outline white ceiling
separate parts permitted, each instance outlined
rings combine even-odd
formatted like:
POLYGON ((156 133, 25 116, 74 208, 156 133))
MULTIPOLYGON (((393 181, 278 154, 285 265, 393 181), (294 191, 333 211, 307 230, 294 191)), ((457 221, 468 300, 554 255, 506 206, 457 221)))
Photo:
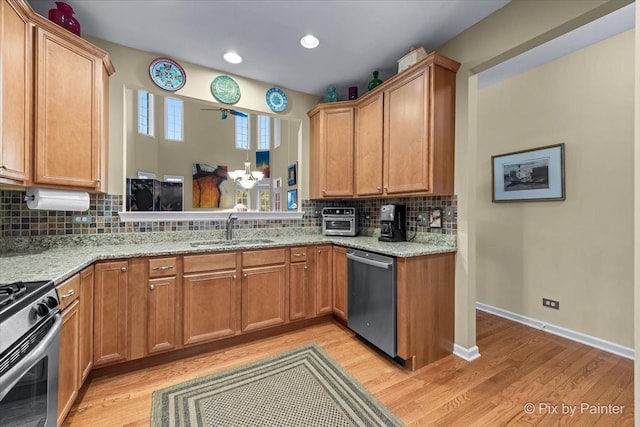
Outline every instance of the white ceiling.
MULTIPOLYGON (((235 0, 66 0, 74 9, 83 34, 195 64, 314 95, 324 95, 327 86, 336 86, 340 100, 346 99, 347 87, 357 85, 363 94, 374 70, 380 70, 380 79, 384 80, 397 73, 397 61, 413 47, 423 46, 429 52, 505 5, 509 0, 235 0), (320 38, 320 47, 310 50, 303 48, 298 41, 308 32, 320 38), (245 59, 241 64, 231 65, 221 58, 227 50, 235 50, 245 59)), ((47 18, 49 9, 55 6, 53 0, 28 0, 36 12, 47 18)))

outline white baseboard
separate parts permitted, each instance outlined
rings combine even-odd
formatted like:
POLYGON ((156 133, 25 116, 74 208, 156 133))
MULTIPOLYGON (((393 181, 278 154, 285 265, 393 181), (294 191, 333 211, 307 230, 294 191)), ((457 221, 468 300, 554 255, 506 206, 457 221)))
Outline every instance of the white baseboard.
POLYGON ((480 357, 479 348, 476 346, 469 348, 464 347, 454 343, 454 349, 453 354, 469 362, 470 362, 480 357))
POLYGON ((627 347, 575 331, 541 321, 506 310, 488 305, 480 302, 476 302, 476 309, 492 314, 544 331, 611 353, 624 357, 628 359, 634 360, 634 349, 627 347))

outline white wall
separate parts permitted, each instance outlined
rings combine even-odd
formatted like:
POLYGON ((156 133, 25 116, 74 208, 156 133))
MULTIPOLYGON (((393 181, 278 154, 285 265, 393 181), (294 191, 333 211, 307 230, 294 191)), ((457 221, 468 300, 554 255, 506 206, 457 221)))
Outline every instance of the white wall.
POLYGON ((476 195, 477 247, 477 301, 633 348, 633 169, 633 110, 634 34, 632 30, 546 64, 535 69, 479 91, 478 110, 476 195), (565 142, 565 169, 566 201, 491 203, 491 155, 565 142), (542 307, 542 297, 560 301, 560 311, 542 307))

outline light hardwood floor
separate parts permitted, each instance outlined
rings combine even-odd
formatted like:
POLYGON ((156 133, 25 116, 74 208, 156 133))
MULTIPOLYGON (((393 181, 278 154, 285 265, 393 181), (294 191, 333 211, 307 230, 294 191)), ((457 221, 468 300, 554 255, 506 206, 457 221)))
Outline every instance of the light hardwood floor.
POLYGON ((633 426, 633 362, 629 360, 479 311, 477 315, 477 341, 482 357, 470 363, 451 355, 415 372, 405 371, 361 342, 352 332, 337 323, 327 322, 300 330, 219 351, 121 374, 91 373, 64 425, 69 426, 149 426, 151 394, 155 390, 191 379, 242 365, 311 342, 316 342, 407 425, 474 426, 531 425, 633 426), (622 414, 610 414, 619 408, 622 414), (531 406, 532 414, 525 413, 531 406))

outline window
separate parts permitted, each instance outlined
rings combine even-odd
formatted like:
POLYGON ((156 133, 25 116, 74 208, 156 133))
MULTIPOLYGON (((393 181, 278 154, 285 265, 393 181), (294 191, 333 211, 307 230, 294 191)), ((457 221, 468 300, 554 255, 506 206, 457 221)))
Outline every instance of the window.
POLYGON ((281 142, 281 120, 278 118, 274 118, 274 148, 276 148, 280 146, 281 142))
POLYGON ((282 187, 282 178, 277 178, 273 180, 272 196, 272 200, 273 204, 272 209, 274 211, 281 211, 282 209, 281 201, 282 187))
POLYGON ((244 150, 249 150, 249 122, 248 117, 235 116, 236 148, 244 150))
POLYGON ((258 143, 257 150, 269 150, 270 146, 270 117, 265 115, 258 115, 258 143))
POLYGON ((153 102, 153 94, 139 89, 138 94, 138 133, 149 136, 154 136, 154 128, 153 117, 154 113, 153 102))
POLYGON ((165 100, 165 138, 168 140, 179 141, 183 141, 183 100, 167 97, 165 100))
POLYGON ((239 184, 236 190, 236 207, 241 204, 242 205, 248 209, 250 209, 249 202, 249 191, 240 187, 239 188, 239 184))
POLYGON ((270 194, 270 190, 269 181, 270 180, 266 179, 258 183, 257 188, 257 205, 259 211, 271 211, 270 194))

